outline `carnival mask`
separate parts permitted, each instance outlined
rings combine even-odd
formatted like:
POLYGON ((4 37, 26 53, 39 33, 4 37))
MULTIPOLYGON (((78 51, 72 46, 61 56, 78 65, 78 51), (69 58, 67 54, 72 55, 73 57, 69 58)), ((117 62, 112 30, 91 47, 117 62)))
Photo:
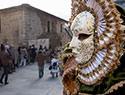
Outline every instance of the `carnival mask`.
POLYGON ((99 94, 104 95, 110 93, 115 89, 115 90, 122 86, 125 82, 123 77, 124 67, 122 70, 120 65, 120 69, 117 69, 120 64, 120 61, 119 61, 121 49, 120 44, 120 32, 121 34, 123 30, 121 25, 122 21, 120 18, 120 15, 115 6, 112 0, 73 0, 72 5, 72 11, 71 17, 69 23, 73 36, 71 42, 66 45, 62 54, 62 58, 63 62, 64 70, 62 81, 64 86, 63 93, 63 95, 78 95, 99 94), (116 71, 121 71, 119 72, 116 71))
POLYGON ((73 36, 72 40, 70 44, 70 46, 72 49, 72 53, 74 54, 75 58, 75 59, 79 64, 83 63, 83 64, 87 62, 91 57, 93 53, 94 47, 93 48, 94 43, 93 42, 93 38, 94 24, 95 24, 94 20, 95 20, 93 15, 89 12, 87 11, 83 11, 83 12, 77 15, 74 20, 71 26, 71 30, 73 34, 73 36))

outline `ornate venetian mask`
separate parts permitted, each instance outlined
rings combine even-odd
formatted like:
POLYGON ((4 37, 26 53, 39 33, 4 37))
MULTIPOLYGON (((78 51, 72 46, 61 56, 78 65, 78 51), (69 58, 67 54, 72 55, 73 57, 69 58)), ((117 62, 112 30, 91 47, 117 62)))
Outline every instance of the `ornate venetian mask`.
POLYGON ((72 49, 72 53, 74 54, 75 58, 75 59, 79 64, 84 63, 86 63, 91 57, 93 53, 94 48, 93 45, 94 45, 93 42, 93 35, 95 20, 94 16, 89 12, 88 11, 84 11, 82 12, 76 16, 76 17, 73 22, 71 26, 71 30, 73 34, 73 36, 72 40, 70 44, 70 46, 72 49))
MULTIPOLYGON (((121 84, 125 83, 125 81, 118 80, 120 81, 117 85, 117 87, 112 84, 109 86, 105 85, 106 86, 110 88, 105 88, 108 90, 102 91, 100 88, 100 85, 104 86, 104 82, 107 83, 108 80, 105 80, 106 78, 110 80, 111 78, 112 80, 113 73, 117 68, 120 64, 119 57, 120 56, 119 52, 121 51, 120 47, 120 43, 119 36, 118 36, 121 32, 123 30, 121 25, 122 21, 118 12, 113 4, 112 0, 75 0, 76 2, 72 4, 72 14, 69 22, 73 36, 71 42, 66 45, 64 50, 62 54, 62 58, 64 67, 64 72, 62 81, 64 86, 64 92, 67 92, 62 95, 85 95, 83 94, 77 94, 81 92, 83 92, 91 94, 91 92, 96 93, 94 94, 109 93, 113 89, 117 89, 121 84), (101 90, 96 92, 95 91, 96 88, 101 90)), ((114 80, 118 78, 116 77, 115 76, 114 80)))

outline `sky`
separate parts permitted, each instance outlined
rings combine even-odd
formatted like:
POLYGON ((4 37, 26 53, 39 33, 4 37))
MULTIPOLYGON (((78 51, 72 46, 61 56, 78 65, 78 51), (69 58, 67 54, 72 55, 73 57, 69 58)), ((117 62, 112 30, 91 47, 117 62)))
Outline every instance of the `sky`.
POLYGON ((46 12, 47 12, 63 19, 68 20, 69 20, 69 19, 71 15, 71 0, 0 0, 0 9, 8 8, 10 7, 17 6, 23 4, 29 4, 34 7, 46 12))

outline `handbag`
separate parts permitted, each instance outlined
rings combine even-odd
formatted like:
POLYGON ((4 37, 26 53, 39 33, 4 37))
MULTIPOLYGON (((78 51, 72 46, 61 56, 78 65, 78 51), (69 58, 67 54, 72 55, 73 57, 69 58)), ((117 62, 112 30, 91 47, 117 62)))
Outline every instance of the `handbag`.
POLYGON ((27 55, 24 55, 24 58, 27 59, 27 55))
POLYGON ((51 64, 49 67, 49 70, 53 69, 52 68, 51 64))

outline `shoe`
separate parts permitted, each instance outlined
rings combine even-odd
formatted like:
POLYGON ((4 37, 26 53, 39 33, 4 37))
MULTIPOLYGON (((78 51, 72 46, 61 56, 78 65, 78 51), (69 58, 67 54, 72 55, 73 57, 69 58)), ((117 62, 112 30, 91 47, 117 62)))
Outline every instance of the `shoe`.
POLYGON ((5 82, 5 85, 9 84, 9 82, 5 82))
POLYGON ((39 76, 39 79, 43 78, 41 77, 43 76, 39 76))
POLYGON ((1 84, 4 84, 2 83, 4 82, 0 81, 1 84))
POLYGON ((10 74, 12 74, 12 71, 7 72, 10 74))
POLYGON ((56 74, 56 77, 58 77, 58 74, 56 74))

